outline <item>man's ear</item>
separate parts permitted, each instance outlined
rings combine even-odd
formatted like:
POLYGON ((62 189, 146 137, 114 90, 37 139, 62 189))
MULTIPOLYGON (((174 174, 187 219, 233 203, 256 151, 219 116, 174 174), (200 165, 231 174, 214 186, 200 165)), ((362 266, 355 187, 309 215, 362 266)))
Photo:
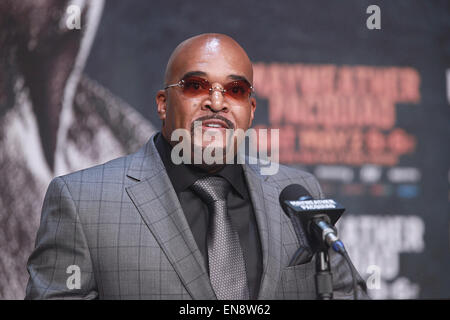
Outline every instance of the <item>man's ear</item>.
POLYGON ((250 114, 249 123, 248 127, 250 128, 252 124, 254 118, 254 114, 256 109, 256 99, 252 97, 251 99, 250 97, 250 108, 251 106, 250 114))
POLYGON ((166 90, 159 90, 157 93, 156 97, 157 111, 160 119, 164 121, 166 117, 167 107, 167 94, 166 90))

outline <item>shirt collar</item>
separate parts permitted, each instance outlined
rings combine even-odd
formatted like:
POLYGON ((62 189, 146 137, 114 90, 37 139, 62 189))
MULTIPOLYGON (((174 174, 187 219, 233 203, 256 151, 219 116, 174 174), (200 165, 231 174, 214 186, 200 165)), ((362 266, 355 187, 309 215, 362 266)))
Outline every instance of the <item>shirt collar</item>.
MULTIPOLYGON (((155 135, 154 142, 166 169, 168 175, 177 194, 189 188, 195 181, 208 175, 208 173, 193 165, 181 164, 175 165, 170 158, 172 147, 160 132, 155 135)), ((240 164, 227 164, 219 171, 214 173, 213 175, 220 176, 226 179, 232 186, 237 193, 244 199, 248 199, 248 192, 246 187, 243 169, 240 164)))

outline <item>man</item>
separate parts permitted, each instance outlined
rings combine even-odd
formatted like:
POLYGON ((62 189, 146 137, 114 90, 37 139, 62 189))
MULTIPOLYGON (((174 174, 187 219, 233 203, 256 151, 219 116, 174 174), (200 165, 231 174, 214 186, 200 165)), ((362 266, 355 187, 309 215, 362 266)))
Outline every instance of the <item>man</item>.
MULTIPOLYGON (((318 183, 312 175, 282 165, 275 175, 261 176, 259 165, 207 163, 204 159, 196 164, 175 164, 173 149, 179 141, 172 141, 176 129, 187 133, 181 141, 192 147, 186 159, 195 159, 194 150, 204 152, 214 144, 216 156, 224 156, 236 139, 199 139, 194 134, 198 128, 203 136, 224 136, 227 129, 246 130, 251 126, 256 106, 252 91, 252 65, 245 51, 230 37, 219 34, 204 34, 186 40, 177 47, 169 59, 165 76, 165 88, 157 93, 156 100, 158 113, 162 121, 162 132, 155 134, 137 153, 111 161, 105 164, 56 178, 50 184, 43 206, 41 222, 35 249, 28 262, 30 276, 26 298, 178 299, 314 299, 316 295, 314 280, 314 261, 288 267, 289 261, 300 246, 307 247, 307 242, 296 237, 291 223, 280 207, 278 197, 284 187, 293 183, 301 184, 316 198, 323 197, 318 183), (201 121, 201 127, 195 127, 197 121, 201 121)), ((353 297, 350 273, 347 266, 338 255, 331 255, 334 280, 335 298, 349 298, 353 297)), ((359 294, 365 296, 360 284, 359 294)))

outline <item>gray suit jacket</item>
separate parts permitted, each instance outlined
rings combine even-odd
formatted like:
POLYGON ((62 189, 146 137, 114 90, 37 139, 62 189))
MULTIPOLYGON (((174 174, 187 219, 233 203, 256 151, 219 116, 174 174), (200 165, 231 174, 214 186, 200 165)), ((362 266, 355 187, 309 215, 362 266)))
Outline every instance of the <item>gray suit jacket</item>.
MULTIPOLYGON (((104 164, 56 178, 50 183, 43 205, 41 221, 36 240, 36 248, 29 258, 27 267, 30 275, 26 293, 26 299, 93 299, 215 299, 205 264, 153 141, 153 135, 148 143, 134 154, 119 158, 104 164), (78 276, 79 282, 73 279, 78 276)), ((310 174, 283 166, 275 176, 261 176, 257 165, 244 164, 244 171, 256 217, 263 252, 263 271, 258 299, 315 299, 316 294, 314 281, 315 267, 314 261, 293 267, 287 267, 290 259, 299 246, 307 246, 306 241, 297 239, 290 221, 280 207, 278 197, 284 187, 293 183, 302 184, 316 199, 323 196, 317 180, 310 174)), ((335 298, 352 298, 351 277, 348 267, 338 255, 331 254, 335 298)))

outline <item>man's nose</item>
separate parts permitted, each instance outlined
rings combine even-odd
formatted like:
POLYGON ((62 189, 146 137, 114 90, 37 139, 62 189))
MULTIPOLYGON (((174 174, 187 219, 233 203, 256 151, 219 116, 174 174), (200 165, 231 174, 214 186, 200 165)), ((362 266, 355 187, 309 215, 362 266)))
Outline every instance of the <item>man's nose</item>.
POLYGON ((225 101, 222 88, 217 86, 213 86, 210 92, 209 99, 207 99, 204 103, 204 107, 209 109, 214 112, 218 112, 222 111, 226 112, 228 109, 227 102, 225 101))

